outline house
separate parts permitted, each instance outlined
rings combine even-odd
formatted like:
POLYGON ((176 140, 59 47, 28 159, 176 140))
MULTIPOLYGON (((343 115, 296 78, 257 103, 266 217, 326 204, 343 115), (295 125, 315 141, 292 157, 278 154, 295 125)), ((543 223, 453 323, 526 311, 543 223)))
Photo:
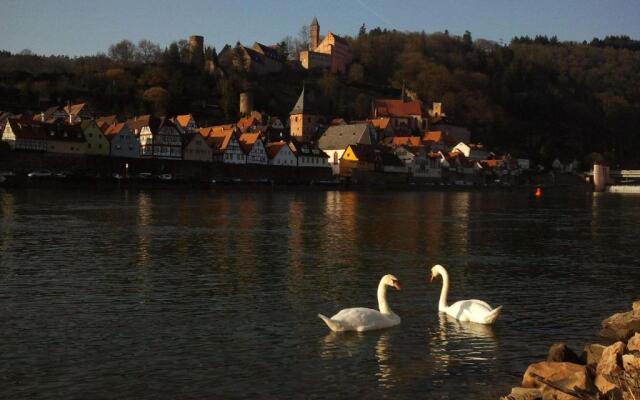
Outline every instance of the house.
POLYGON ((442 178, 442 171, 443 167, 449 168, 448 163, 441 152, 429 152, 425 147, 414 150, 414 156, 412 164, 410 168, 410 173, 414 178, 434 180, 440 181, 442 178), (442 162, 446 163, 444 166, 442 162))
POLYGON ((268 159, 264 144, 260 137, 260 133, 242 133, 238 139, 241 147, 246 155, 246 164, 255 164, 264 165, 268 164, 268 159))
POLYGON ((236 125, 239 130, 244 133, 247 132, 253 132, 262 124, 257 117, 253 115, 249 115, 241 118, 236 125))
POLYGON ((197 128, 197 124, 194 118, 190 113, 185 115, 179 115, 172 119, 172 121, 181 131, 181 133, 194 132, 197 128))
POLYGON ((110 149, 110 145, 109 141, 97 124, 95 120, 85 120, 80 123, 80 127, 86 140, 86 155, 109 156, 110 149))
POLYGON ((422 141, 420 137, 416 136, 391 136, 383 139, 381 143, 382 145, 393 148, 400 146, 415 147, 422 147, 422 141))
POLYGON ((47 131, 41 123, 29 122, 13 118, 8 118, 5 122, 0 136, 2 141, 8 144, 12 150, 37 151, 43 152, 47 150, 47 131))
POLYGON ((93 119, 94 113, 86 103, 81 103, 77 104, 70 104, 64 107, 63 110, 69 123, 79 123, 84 120, 93 119))
POLYGON ((369 119, 368 122, 376 129, 377 133, 377 137, 381 140, 387 137, 395 135, 395 133, 391 125, 391 118, 387 117, 377 118, 369 119))
POLYGON ((148 115, 144 115, 127 121, 127 125, 139 139, 140 147, 140 157, 145 158, 168 159, 181 159, 183 145, 181 131, 176 124, 169 119, 164 117, 158 118, 148 115))
POLYGON ((353 57, 347 41, 343 38, 330 32, 320 41, 320 26, 315 16, 309 28, 310 38, 310 46, 308 51, 301 51, 299 59, 303 67, 308 70, 315 69, 329 69, 334 73, 346 73, 348 66, 351 62, 353 57))
POLYGON ((426 119, 422 116, 424 115, 421 102, 417 100, 393 99, 374 99, 372 119, 385 118, 390 118, 391 127, 394 131, 405 126, 412 131, 421 131, 426 129, 426 119))
POLYGON ((374 128, 370 124, 364 123, 355 124, 331 126, 323 133, 318 142, 318 146, 329 158, 329 162, 332 167, 334 176, 340 174, 340 161, 345 151, 349 145, 364 144, 370 145, 374 143, 376 133, 374 128))
POLYGON ((258 42, 253 42, 252 49, 257 52, 263 55, 268 59, 272 61, 278 65, 282 70, 282 66, 286 61, 282 55, 278 51, 275 46, 267 46, 258 42))
POLYGON ((303 141, 308 142, 313 140, 317 137, 318 129, 319 116, 310 95, 306 92, 304 87, 299 97, 290 114, 290 127, 291 137, 303 141))
MULTIPOLYGON (((217 57, 222 66, 229 68, 243 69, 251 74, 260 75, 264 75, 281 72, 283 67, 283 62, 275 60, 271 57, 260 52, 252 48, 241 45, 234 47, 226 45, 217 57)), ((262 50, 260 46, 256 46, 262 50)))
POLYGON ((351 144, 347 146, 340 160, 340 176, 352 176, 354 168, 360 171, 374 171, 377 165, 380 161, 380 151, 376 149, 372 144, 351 144))
POLYGON ((318 148, 313 146, 308 143, 302 143, 294 140, 289 144, 297 157, 298 162, 297 165, 302 168, 312 167, 319 168, 326 168, 330 167, 328 160, 329 156, 318 148))
POLYGON ((198 132, 190 132, 185 137, 185 146, 183 156, 183 160, 194 161, 212 162, 213 158, 213 152, 206 139, 198 132))
POLYGON ((483 146, 479 144, 466 144, 461 142, 454 146, 451 152, 459 152, 463 154, 467 158, 474 161, 484 160, 488 158, 489 152, 485 150, 483 146))
POLYGON ((451 124, 447 123, 439 123, 431 125, 432 131, 440 131, 447 135, 454 143, 460 143, 458 142, 468 143, 470 142, 471 136, 470 131, 465 127, 451 124))
POLYGON ((211 127, 207 142, 212 150, 212 157, 214 162, 220 162, 228 164, 246 164, 246 155, 241 146, 238 140, 238 133, 235 128, 227 129, 228 125, 226 126, 211 127))
POLYGON ((138 138, 126 123, 117 123, 107 127, 104 133, 110 142, 110 156, 120 158, 140 158, 140 154, 141 152, 138 138))
POLYGON ((267 142, 272 142, 285 141, 289 139, 291 135, 287 135, 285 131, 285 127, 281 120, 277 117, 272 117, 267 121, 266 134, 265 134, 267 142))
POLYGON ((425 146, 433 152, 442 151, 447 151, 453 147, 457 142, 452 138, 445 132, 441 131, 427 131, 422 137, 422 141, 425 146))
POLYGON ((43 126, 47 133, 47 152, 52 153, 60 153, 70 155, 82 155, 86 154, 87 143, 80 126, 76 124, 68 124, 61 121, 57 121, 54 123, 44 123, 43 126))
POLYGON ((296 155, 289 144, 283 141, 266 144, 266 150, 269 158, 268 165, 283 166, 290 166, 294 167, 297 166, 297 159, 296 155))

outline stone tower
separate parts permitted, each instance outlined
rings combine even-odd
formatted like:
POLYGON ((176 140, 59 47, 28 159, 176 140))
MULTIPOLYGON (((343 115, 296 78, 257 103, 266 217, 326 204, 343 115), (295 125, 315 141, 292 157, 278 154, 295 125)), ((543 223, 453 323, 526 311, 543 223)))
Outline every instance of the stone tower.
POLYGON ((203 36, 194 35, 189 37, 189 42, 190 58, 191 64, 201 67, 204 65, 204 40, 203 36))
POLYGON ((253 97, 251 93, 247 92, 242 92, 244 93, 240 93, 240 115, 243 116, 250 115, 253 110, 253 97))
POLYGON ((317 129, 319 117, 310 97, 310 96, 305 93, 305 89, 304 87, 295 105, 290 113, 290 133, 292 138, 296 138, 298 141, 307 142, 314 140, 317 133, 317 129))
POLYGON ((315 16, 310 26, 310 50, 313 51, 317 48, 320 42, 320 27, 316 17, 315 16))

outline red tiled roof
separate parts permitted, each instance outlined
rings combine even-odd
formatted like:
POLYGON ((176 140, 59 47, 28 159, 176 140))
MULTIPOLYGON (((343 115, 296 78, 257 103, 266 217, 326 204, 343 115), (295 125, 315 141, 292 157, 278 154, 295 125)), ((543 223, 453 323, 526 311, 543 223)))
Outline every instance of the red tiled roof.
POLYGON ((267 144, 266 149, 267 154, 269 159, 273 159, 286 144, 286 142, 282 141, 278 142, 275 142, 267 144))
POLYGON ((391 99, 374 100, 374 107, 376 111, 376 115, 379 117, 406 117, 416 115, 422 115, 422 110, 421 103, 415 100, 411 101, 406 101, 391 99))
POLYGON ((388 128, 390 124, 391 119, 387 117, 383 117, 381 118, 377 118, 368 120, 371 124, 372 125, 378 130, 382 130, 388 128))

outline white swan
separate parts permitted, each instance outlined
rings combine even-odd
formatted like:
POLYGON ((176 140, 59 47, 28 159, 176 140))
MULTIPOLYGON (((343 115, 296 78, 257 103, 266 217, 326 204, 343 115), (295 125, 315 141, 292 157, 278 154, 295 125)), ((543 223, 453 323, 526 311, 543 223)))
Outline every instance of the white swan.
POLYGON ((388 285, 400 291, 399 282, 395 276, 389 274, 382 277, 378 286, 377 293, 379 311, 367 308, 350 308, 342 310, 330 318, 318 313, 318 315, 327 325, 333 332, 352 331, 357 331, 359 332, 386 328, 400 324, 400 317, 393 312, 387 304, 386 295, 386 289, 388 285))
POLYGON ((452 317, 460 321, 466 321, 483 324, 493 324, 499 315, 501 310, 502 306, 493 309, 490 305, 483 301, 474 299, 468 300, 461 300, 449 306, 447 304, 447 298, 449 286, 449 279, 448 274, 445 268, 438 264, 431 269, 431 283, 440 274, 443 279, 443 284, 439 302, 439 312, 443 312, 452 317))

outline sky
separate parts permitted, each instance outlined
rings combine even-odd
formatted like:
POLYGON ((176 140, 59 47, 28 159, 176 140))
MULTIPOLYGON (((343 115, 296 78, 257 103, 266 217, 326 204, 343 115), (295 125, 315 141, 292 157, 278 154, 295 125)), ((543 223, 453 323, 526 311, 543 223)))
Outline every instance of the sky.
POLYGON ((106 53, 110 45, 126 38, 134 42, 145 38, 166 47, 169 43, 195 35, 204 35, 206 45, 220 49, 226 44, 234 44, 238 41, 249 46, 255 41, 272 45, 287 36, 297 36, 302 26, 310 23, 314 16, 318 18, 322 35, 329 31, 339 35, 355 35, 363 22, 369 29, 377 27, 407 31, 443 32, 446 28, 451 34, 462 35, 468 29, 474 39, 482 38, 507 43, 515 36, 543 34, 550 36, 556 35, 560 40, 580 41, 608 35, 626 35, 640 40, 640 0, 338 0, 93 0, 0 0, 0 49, 16 52, 27 49, 39 54, 51 54, 75 56, 106 53))

